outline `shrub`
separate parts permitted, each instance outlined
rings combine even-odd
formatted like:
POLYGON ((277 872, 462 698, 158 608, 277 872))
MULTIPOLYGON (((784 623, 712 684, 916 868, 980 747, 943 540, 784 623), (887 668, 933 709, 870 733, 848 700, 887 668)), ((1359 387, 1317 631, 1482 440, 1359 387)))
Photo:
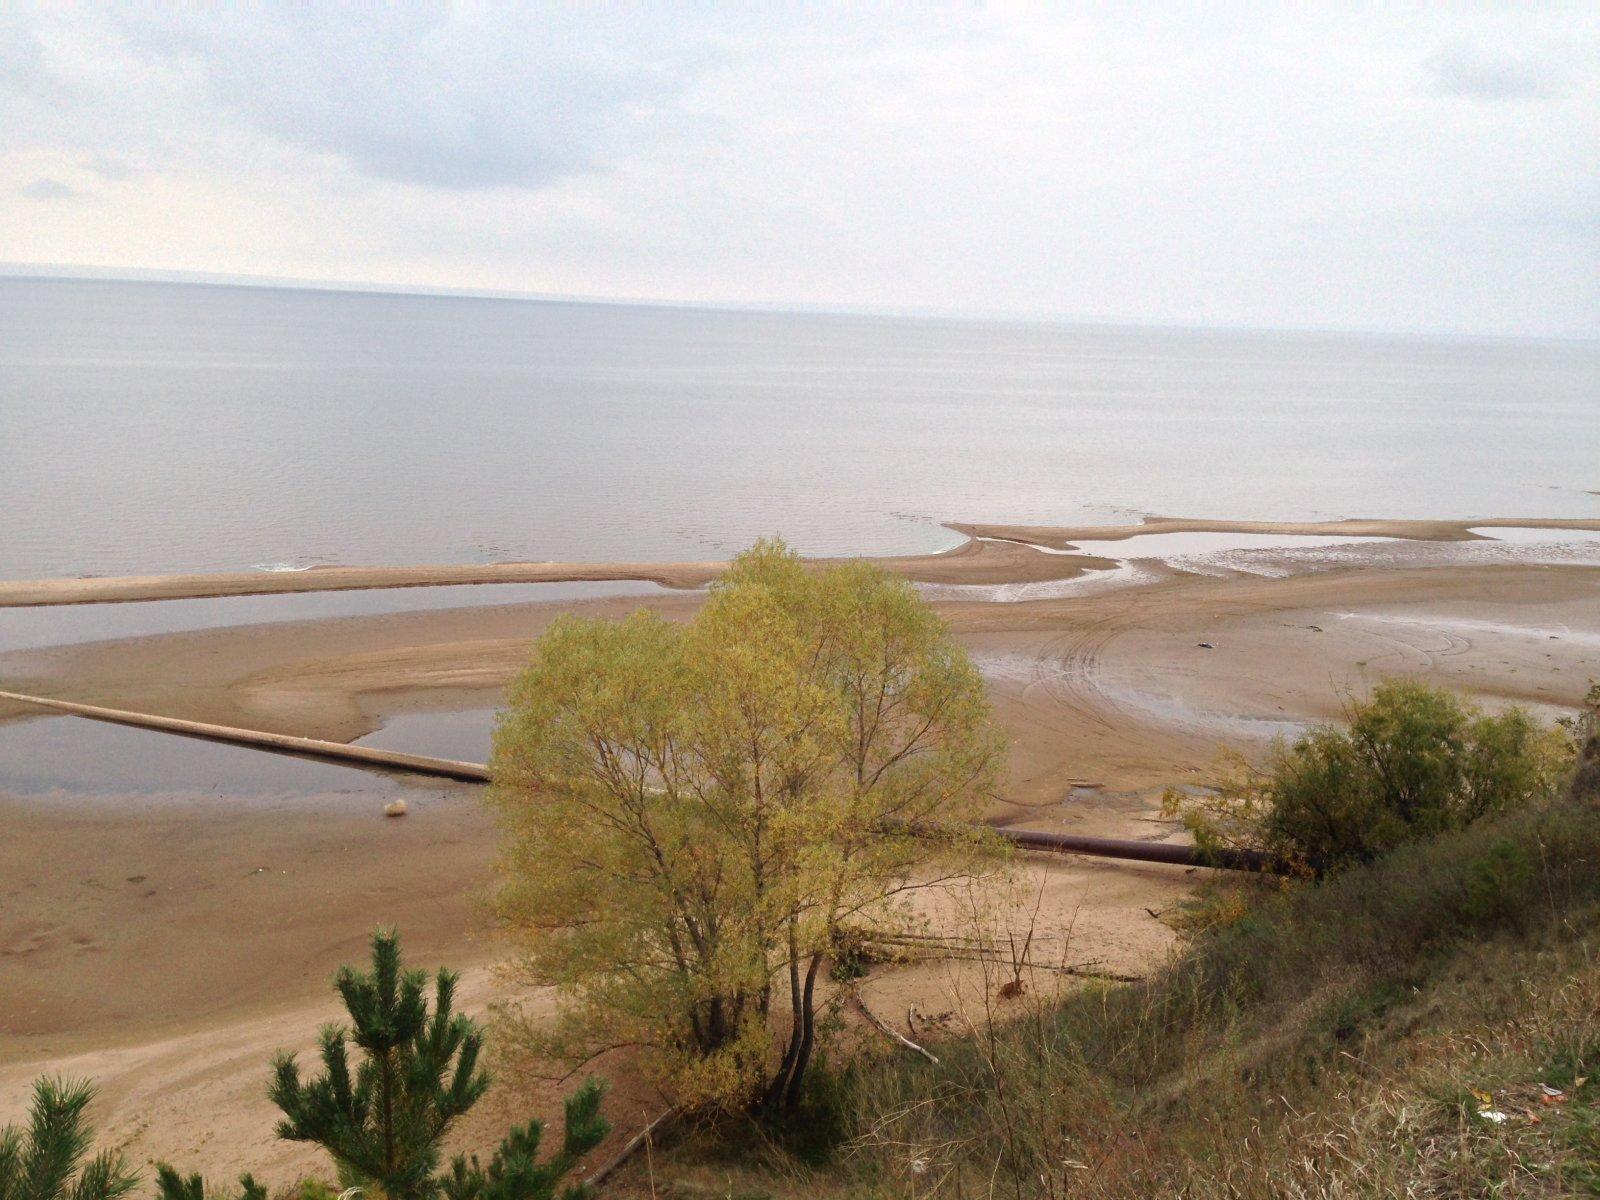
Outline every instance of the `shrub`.
POLYGON ((1404 679, 1379 686, 1367 701, 1349 705, 1346 729, 1318 725, 1290 746, 1277 745, 1263 769, 1232 759, 1233 770, 1215 795, 1167 794, 1167 810, 1182 815, 1202 849, 1245 844, 1267 849, 1317 875, 1371 860, 1404 843, 1462 828, 1486 816, 1553 799, 1558 794, 1573 754, 1570 731, 1543 726, 1520 707, 1491 715, 1447 691, 1404 679))
POLYGON ((1600 683, 1595 683, 1589 688, 1579 717, 1568 724, 1579 745, 1569 793, 1572 799, 1600 804, 1600 683))
MULTIPOLYGON (((185 1178, 167 1163, 158 1164, 157 1177, 157 1200, 222 1200, 223 1194, 207 1188, 203 1178, 198 1172, 185 1178)), ((240 1179, 236 1200, 267 1200, 267 1189, 246 1172, 240 1179)))

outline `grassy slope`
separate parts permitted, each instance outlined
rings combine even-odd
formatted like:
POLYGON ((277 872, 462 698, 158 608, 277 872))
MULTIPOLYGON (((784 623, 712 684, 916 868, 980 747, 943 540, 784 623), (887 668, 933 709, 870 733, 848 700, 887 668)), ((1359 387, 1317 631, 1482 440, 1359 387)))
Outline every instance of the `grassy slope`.
POLYGON ((1259 899, 1241 919, 1202 935, 1153 982, 1082 991, 985 1035, 945 1043, 938 1067, 896 1056, 858 1065, 840 1102, 857 1138, 830 1167, 809 1173, 773 1155, 678 1153, 654 1164, 655 1194, 689 1196, 1087 1196, 1600 1196, 1600 807, 1580 803, 1510 818, 1403 851, 1321 886, 1259 899), (1541 1083, 1562 1089, 1561 1102, 1542 1100, 1541 1083))

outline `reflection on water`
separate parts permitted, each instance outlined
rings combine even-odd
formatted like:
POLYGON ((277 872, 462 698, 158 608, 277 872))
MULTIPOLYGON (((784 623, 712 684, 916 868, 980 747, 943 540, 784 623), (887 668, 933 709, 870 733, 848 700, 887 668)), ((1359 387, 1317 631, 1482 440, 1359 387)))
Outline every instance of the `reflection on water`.
POLYGON ((216 628, 341 617, 365 616, 523 603, 568 602, 618 596, 654 596, 669 590, 648 581, 573 582, 459 585, 395 589, 280 594, 25 608, 0 608, 0 652, 216 628))
POLYGON ((400 714, 387 718, 380 729, 359 739, 356 744, 456 760, 481 763, 488 761, 493 728, 498 709, 481 708, 447 712, 425 712, 400 714))
POLYGON ((66 716, 54 716, 0 725, 0 790, 17 794, 222 796, 226 797, 364 795, 392 798, 398 795, 437 795, 447 790, 417 777, 404 777, 219 743, 66 716))
POLYGON ((1508 527, 1475 527, 1470 531, 1497 541, 1519 545, 1556 546, 1573 546, 1585 543, 1600 543, 1600 530, 1559 530, 1512 526, 1508 527))
POLYGON ((1380 537, 1371 538, 1348 535, 1304 535, 1271 533, 1178 531, 1174 532, 1134 535, 1125 539, 1081 540, 1072 543, 1076 552, 1119 560, 1156 558, 1165 560, 1233 551, 1320 548, 1394 540, 1380 537))

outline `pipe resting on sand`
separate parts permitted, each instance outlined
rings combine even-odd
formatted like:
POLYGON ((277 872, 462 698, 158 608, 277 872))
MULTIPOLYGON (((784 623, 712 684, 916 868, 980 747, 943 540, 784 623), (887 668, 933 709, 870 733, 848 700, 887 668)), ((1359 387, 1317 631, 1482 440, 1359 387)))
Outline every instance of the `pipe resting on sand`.
MULTIPOLYGON (((488 765, 207 723, 29 695, 0 691, 0 699, 31 705, 94 720, 351 765, 485 784, 491 777, 488 765)), ((1192 846, 1024 830, 996 828, 992 832, 1020 849, 1219 869, 1279 873, 1285 869, 1275 857, 1259 850, 1233 849, 1204 853, 1192 846)))
POLYGON ((1072 853, 1129 860, 1189 866, 1284 874, 1285 866, 1275 855, 1260 850, 1223 848, 1205 852, 1193 846, 1022 830, 997 829, 999 835, 1023 849, 1064 853, 1072 853))
POLYGON ((489 773, 486 765, 294 736, 219 725, 15 693, 0 691, 0 699, 23 703, 104 722, 261 749, 279 753, 468 782, 488 782, 489 773))

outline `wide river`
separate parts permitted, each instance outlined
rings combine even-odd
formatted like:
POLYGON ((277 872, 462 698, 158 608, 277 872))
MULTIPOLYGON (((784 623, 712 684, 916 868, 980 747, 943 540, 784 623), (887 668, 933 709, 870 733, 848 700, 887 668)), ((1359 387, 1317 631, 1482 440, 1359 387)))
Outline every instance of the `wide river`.
POLYGON ((0 578, 356 563, 716 557, 774 531, 811 552, 919 551, 954 544, 942 520, 1068 523, 1121 520, 1144 513, 1242 518, 1600 516, 1600 343, 1410 338, 900 319, 199 285, 0 278, 0 578))

